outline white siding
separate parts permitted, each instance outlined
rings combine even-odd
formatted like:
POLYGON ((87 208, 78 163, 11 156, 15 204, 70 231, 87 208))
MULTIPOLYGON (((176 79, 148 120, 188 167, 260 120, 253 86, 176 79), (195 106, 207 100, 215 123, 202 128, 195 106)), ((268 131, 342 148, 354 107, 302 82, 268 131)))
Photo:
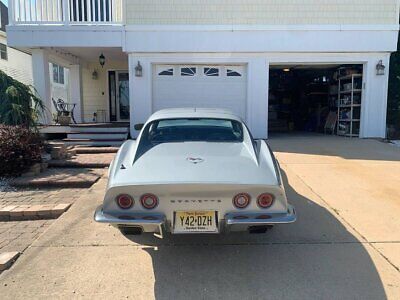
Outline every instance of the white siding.
POLYGON ((174 24, 197 25, 207 24, 216 25, 236 24, 251 25, 288 25, 313 24, 398 24, 398 0, 217 0, 127 0, 127 11, 126 16, 127 24, 161 24, 170 25, 174 24))
MULTIPOLYGON (((23 83, 28 85, 32 85, 33 80, 32 79, 32 62, 31 55, 25 53, 17 50, 13 48, 7 47, 8 56, 8 60, 0 59, 0 69, 10 76, 19 81, 23 83)), ((6 37, 1 35, 2 34, 0 31, 0 43, 7 45, 6 37)))

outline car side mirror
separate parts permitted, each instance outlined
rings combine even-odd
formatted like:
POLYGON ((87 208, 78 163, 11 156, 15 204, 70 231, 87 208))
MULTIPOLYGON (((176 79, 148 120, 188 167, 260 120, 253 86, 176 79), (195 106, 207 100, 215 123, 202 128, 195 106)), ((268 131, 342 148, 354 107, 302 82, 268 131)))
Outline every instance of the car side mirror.
POLYGON ((140 124, 135 124, 134 127, 134 129, 138 131, 142 130, 142 129, 144 125, 143 123, 138 123, 140 124))

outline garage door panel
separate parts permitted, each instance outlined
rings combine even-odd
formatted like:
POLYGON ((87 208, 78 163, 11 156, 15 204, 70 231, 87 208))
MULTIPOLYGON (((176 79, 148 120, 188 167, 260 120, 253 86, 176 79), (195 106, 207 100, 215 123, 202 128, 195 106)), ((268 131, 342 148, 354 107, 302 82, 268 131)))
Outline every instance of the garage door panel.
MULTIPOLYGON (((246 113, 246 100, 247 88, 246 77, 244 71, 241 77, 230 77, 226 76, 225 68, 220 68, 220 76, 216 77, 208 77, 198 73, 194 76, 180 76, 180 66, 174 66, 174 76, 158 76, 159 71, 164 68, 157 66, 156 71, 153 77, 153 110, 155 111, 166 108, 179 107, 197 107, 220 108, 229 109, 244 118, 246 113)), ((199 66, 197 72, 202 72, 202 66, 199 66)))

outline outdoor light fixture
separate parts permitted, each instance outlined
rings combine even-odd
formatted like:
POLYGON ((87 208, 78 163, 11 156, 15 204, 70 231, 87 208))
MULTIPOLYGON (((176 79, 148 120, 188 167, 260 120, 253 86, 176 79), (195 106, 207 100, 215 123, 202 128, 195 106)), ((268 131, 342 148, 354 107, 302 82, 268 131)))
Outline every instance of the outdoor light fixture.
POLYGON ((379 76, 385 75, 385 68, 386 68, 384 64, 383 66, 383 62, 381 59, 376 66, 376 72, 378 73, 375 73, 379 76))
POLYGON ((135 76, 138 77, 142 77, 143 73, 143 69, 139 61, 138 62, 135 68, 135 76))
POLYGON ((98 73, 96 69, 94 69, 94 71, 92 73, 92 78, 93 80, 97 80, 98 78, 98 73))
POLYGON ((99 64, 101 65, 102 69, 105 64, 105 60, 106 60, 104 55, 103 54, 102 52, 101 55, 99 57, 99 64))
POLYGON ((284 68, 283 71, 286 72, 290 72, 290 68, 284 68))

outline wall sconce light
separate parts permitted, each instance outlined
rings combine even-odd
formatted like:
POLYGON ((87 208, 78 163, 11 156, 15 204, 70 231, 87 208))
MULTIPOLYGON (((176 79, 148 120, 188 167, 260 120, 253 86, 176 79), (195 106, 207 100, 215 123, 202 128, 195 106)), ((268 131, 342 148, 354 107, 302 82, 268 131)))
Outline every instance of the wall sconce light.
POLYGON ((99 63, 103 69, 104 64, 105 66, 105 61, 106 61, 105 57, 102 52, 101 55, 99 57, 99 63))
POLYGON ((96 69, 94 69, 94 71, 92 73, 92 78, 93 80, 97 80, 98 78, 98 73, 96 69))
POLYGON ((142 77, 143 73, 143 69, 139 61, 138 62, 135 68, 135 76, 138 77, 142 77))
POLYGON ((379 76, 385 75, 385 70, 386 68, 384 64, 383 66, 383 62, 381 59, 376 66, 376 74, 379 76))
POLYGON ((292 70, 289 68, 284 68, 283 71, 286 72, 290 72, 292 70))

